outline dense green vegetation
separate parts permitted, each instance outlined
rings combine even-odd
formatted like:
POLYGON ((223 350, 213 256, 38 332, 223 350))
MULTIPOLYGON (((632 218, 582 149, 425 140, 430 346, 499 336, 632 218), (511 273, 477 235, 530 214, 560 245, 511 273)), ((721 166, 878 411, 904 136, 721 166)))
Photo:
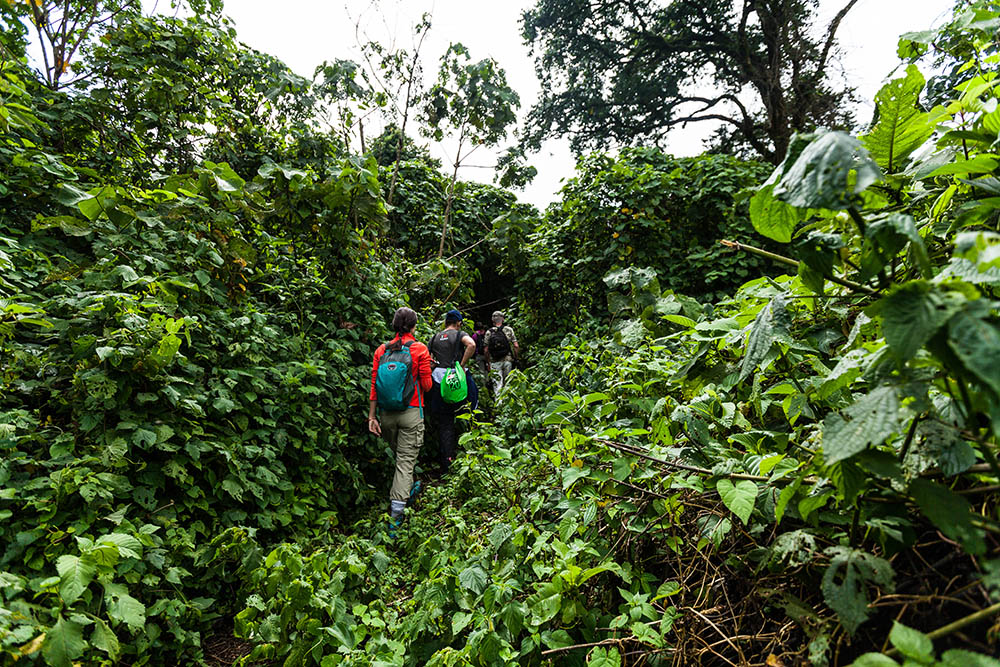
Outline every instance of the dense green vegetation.
MULTIPOLYGON (((386 132, 355 153, 352 106, 386 103, 353 62, 325 63, 311 82, 239 42, 214 3, 192 3, 194 19, 148 17, 131 8, 61 38, 82 51, 71 67, 30 69, 19 20, 51 2, 0 5, 0 275, 0 663, 66 665, 116 664, 453 665, 535 664, 644 665, 997 665, 1000 388, 1000 169, 996 39, 1000 7, 962 0, 947 26, 900 40, 901 69, 877 96, 877 120, 858 136, 824 129, 795 136, 777 169, 719 154, 677 159, 649 147, 582 156, 556 203, 540 213, 500 187, 457 180, 403 133, 389 110, 386 132), (392 454, 364 428, 370 358, 395 308, 407 302, 422 311, 419 335, 425 339, 446 307, 463 306, 484 314, 504 298, 532 365, 515 373, 490 414, 469 419, 452 473, 429 485, 396 535, 386 531, 385 499, 392 454), (928 83, 919 69, 928 61, 941 73, 928 83)), ((429 97, 411 85, 400 108, 435 108, 460 134, 495 121, 498 142, 515 101, 494 61, 473 61, 454 46, 429 97), (496 86, 490 121, 472 93, 484 79, 496 86), (456 103, 447 76, 464 77, 467 95, 456 103)), ((99 19, 114 3, 79 4, 99 19)))

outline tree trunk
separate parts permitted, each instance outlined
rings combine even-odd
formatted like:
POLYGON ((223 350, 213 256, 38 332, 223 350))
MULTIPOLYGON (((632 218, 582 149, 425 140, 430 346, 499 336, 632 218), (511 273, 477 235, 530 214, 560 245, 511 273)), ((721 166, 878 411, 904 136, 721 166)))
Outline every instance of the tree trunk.
POLYGON ((453 172, 449 185, 442 229, 441 239, 437 259, 442 259, 450 216, 454 198, 454 190, 457 179, 457 173, 461 160, 461 153, 464 141, 464 124, 463 124, 459 139, 458 149, 457 149, 453 172))

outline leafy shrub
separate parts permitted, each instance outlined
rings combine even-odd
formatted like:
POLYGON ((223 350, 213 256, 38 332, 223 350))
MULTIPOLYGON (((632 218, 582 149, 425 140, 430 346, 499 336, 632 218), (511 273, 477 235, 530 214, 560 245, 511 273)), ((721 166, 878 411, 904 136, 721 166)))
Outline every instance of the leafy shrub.
POLYGON ((522 263, 517 268, 519 293, 525 316, 533 323, 547 322, 546 327, 564 331, 591 316, 601 317, 606 311, 606 291, 601 279, 612 269, 632 266, 652 268, 663 286, 707 301, 728 294, 751 277, 770 270, 769 264, 758 258, 724 253, 719 239, 755 237, 739 193, 763 180, 768 170, 762 165, 717 155, 677 159, 650 148, 623 150, 617 158, 598 153, 582 157, 577 164, 577 175, 563 186, 560 202, 551 205, 530 241, 522 263))

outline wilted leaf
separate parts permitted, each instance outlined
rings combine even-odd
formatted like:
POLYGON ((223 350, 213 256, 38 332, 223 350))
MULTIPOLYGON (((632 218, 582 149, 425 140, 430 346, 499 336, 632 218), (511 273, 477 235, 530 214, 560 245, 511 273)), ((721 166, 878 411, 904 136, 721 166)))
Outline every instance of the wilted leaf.
POLYGON ((985 553, 986 545, 981 531, 972 525, 972 507, 965 499, 944 486, 926 479, 914 479, 910 485, 910 492, 920 509, 943 534, 962 543, 963 547, 972 554, 977 555, 985 553))
POLYGON ((868 603, 867 586, 871 584, 892 590, 894 572, 888 562, 865 552, 844 547, 837 546, 829 548, 824 552, 831 556, 831 562, 824 574, 821 586, 826 603, 837 613, 842 625, 851 635, 868 617, 868 603))

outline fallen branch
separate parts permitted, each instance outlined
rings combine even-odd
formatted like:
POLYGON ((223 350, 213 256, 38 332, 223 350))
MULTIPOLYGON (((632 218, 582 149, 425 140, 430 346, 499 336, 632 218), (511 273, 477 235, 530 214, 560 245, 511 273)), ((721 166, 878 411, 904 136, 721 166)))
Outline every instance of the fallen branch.
POLYGON ((711 470, 685 464, 663 460, 644 453, 635 447, 612 441, 603 439, 595 439, 596 441, 623 452, 645 459, 663 466, 692 472, 705 475, 723 477, 738 480, 746 480, 764 482, 770 481, 768 477, 738 473, 726 473, 722 474, 716 473, 711 470))
MULTIPOLYGON (((798 269, 799 265, 799 261, 758 248, 737 242, 723 239, 719 242, 726 247, 732 248, 751 253, 794 268, 798 269)), ((824 275, 823 277, 832 282, 848 288, 854 291, 861 292, 870 295, 877 294, 876 290, 860 284, 844 279, 833 276, 828 276, 824 275)))

